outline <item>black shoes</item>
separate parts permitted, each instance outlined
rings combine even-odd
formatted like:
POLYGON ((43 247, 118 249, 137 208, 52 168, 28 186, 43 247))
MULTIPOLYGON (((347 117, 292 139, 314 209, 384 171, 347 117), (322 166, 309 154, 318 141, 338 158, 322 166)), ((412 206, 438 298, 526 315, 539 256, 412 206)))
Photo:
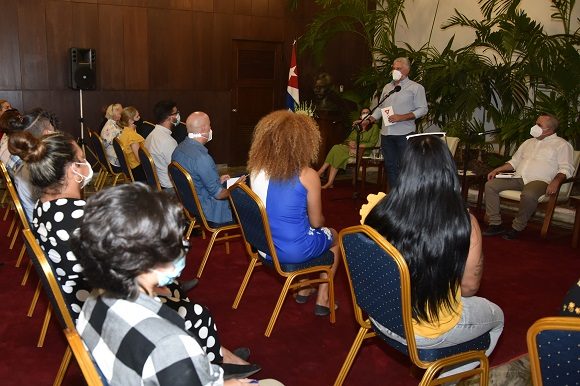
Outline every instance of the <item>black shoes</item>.
POLYGON ((494 236, 503 234, 507 231, 505 231, 501 224, 499 225, 489 225, 486 230, 482 232, 483 236, 494 236))
POLYGON ((241 365, 225 363, 219 363, 218 365, 223 368, 224 374, 224 380, 235 379, 241 379, 246 378, 260 371, 261 369, 260 365, 255 364, 241 365))
POLYGON ((232 353, 241 359, 245 361, 247 361, 250 355, 250 349, 246 347, 239 347, 232 351, 232 353))
POLYGON ((512 228, 506 232, 502 237, 506 240, 513 240, 518 239, 521 232, 512 228))
POLYGON ((180 281, 179 284, 180 284, 181 288, 184 292, 188 292, 195 287, 199 283, 199 279, 195 278, 194 279, 187 281, 180 281))

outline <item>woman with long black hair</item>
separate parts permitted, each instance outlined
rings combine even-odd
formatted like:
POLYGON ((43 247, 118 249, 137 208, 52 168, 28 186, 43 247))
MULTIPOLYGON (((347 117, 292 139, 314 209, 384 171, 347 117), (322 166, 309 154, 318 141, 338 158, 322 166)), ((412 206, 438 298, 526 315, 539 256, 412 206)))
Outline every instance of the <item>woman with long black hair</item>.
MULTIPOLYGON (((481 245, 481 232, 476 219, 469 214, 462 200, 455 164, 445 143, 438 137, 428 135, 409 138, 409 145, 402 158, 399 182, 390 192, 369 211, 365 207, 360 213, 368 213, 363 222, 376 229, 394 246, 399 250, 406 261, 410 272, 413 324, 418 348, 439 348, 451 346, 477 338, 489 331, 491 342, 486 354, 491 354, 503 330, 504 320, 503 312, 496 304, 475 295, 479 288, 483 266, 483 257, 481 245)), ((375 322, 383 333, 404 344, 404 339, 375 322)), ((468 364, 444 375, 459 372, 477 364, 468 364)))

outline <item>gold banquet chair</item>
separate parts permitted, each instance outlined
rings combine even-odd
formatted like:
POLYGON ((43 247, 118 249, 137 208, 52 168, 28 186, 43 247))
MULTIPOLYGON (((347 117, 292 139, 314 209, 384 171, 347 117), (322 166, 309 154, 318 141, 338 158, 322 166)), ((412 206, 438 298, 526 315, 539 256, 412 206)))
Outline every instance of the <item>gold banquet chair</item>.
POLYGON ((102 139, 97 133, 93 131, 89 131, 89 139, 92 145, 91 147, 93 151, 94 151, 102 171, 104 171, 102 178, 100 172, 94 185, 95 191, 99 191, 105 186, 106 180, 109 175, 112 176, 111 186, 116 186, 117 183, 120 177, 125 175, 121 172, 117 172, 113 169, 113 165, 108 161, 102 139))
POLYGON ((532 382, 533 386, 554 386, 578 384, 580 377, 580 322, 577 316, 563 316, 561 317, 548 317, 537 320, 527 331, 527 344, 530 360, 532 382))
MULTIPOLYGON (((202 229, 209 232, 211 236, 210 240, 203 257, 197 273, 197 278, 201 277, 203 271, 213 247, 214 243, 218 241, 225 241, 226 250, 226 254, 230 253, 229 239, 240 238, 241 234, 237 233, 232 235, 227 234, 232 231, 238 232, 241 227, 237 224, 229 224, 225 225, 212 223, 207 220, 202 207, 194 184, 191 175, 178 163, 174 161, 168 167, 168 172, 176 193, 183 206, 188 213, 188 219, 195 218, 196 222, 200 222, 203 227, 202 229), (224 236, 218 237, 223 232, 224 236)), ((190 227, 192 228, 190 219, 190 227)))
POLYGON ((103 385, 100 375, 92 359, 82 343, 77 332, 68 307, 61 292, 61 288, 56 279, 52 267, 49 263, 31 231, 27 229, 23 231, 25 243, 38 274, 43 287, 50 301, 50 306, 57 317, 63 329, 68 345, 53 384, 53 386, 57 386, 61 385, 73 354, 77 360, 86 381, 89 386, 99 386, 103 385))
POLYGON ((331 270, 334 259, 333 253, 329 250, 314 259, 299 264, 285 264, 279 262, 274 245, 265 207, 260 198, 244 183, 239 183, 230 188, 230 199, 242 231, 247 252, 250 258, 250 263, 233 304, 232 308, 237 309, 255 267, 263 265, 274 269, 276 273, 285 279, 283 287, 265 332, 265 336, 270 336, 285 299, 290 290, 313 284, 329 283, 329 298, 330 322, 335 323, 334 283, 331 270), (326 273, 328 278, 319 278, 296 281, 301 276, 326 273), (256 251, 265 251, 273 260, 265 259, 256 251))
POLYGON ((138 153, 139 159, 145 175, 146 177, 147 184, 157 191, 161 191, 162 190, 157 173, 155 164, 153 159, 149 152, 145 146, 144 143, 140 143, 138 153))
MULTIPOLYGON (((555 209, 557 205, 566 203, 569 199, 572 188, 574 183, 580 181, 580 176, 578 175, 578 171, 580 163, 580 151, 574 151, 573 156, 573 162, 574 170, 573 177, 564 180, 557 188, 556 193, 550 196, 543 195, 538 198, 538 207, 545 211, 544 219, 541 230, 541 237, 546 238, 549 230, 555 209)), ((520 202, 521 191, 517 190, 504 190, 498 194, 502 201, 511 201, 520 202)))
POLYGON ((419 385, 439 385, 476 375, 480 375, 480 385, 488 385, 489 366, 485 351, 489 346, 490 340, 489 332, 473 340, 454 346, 435 349, 419 349, 416 345, 412 321, 411 291, 410 276, 406 262, 399 252, 381 235, 375 230, 363 224, 343 229, 339 235, 339 242, 350 287, 356 321, 361 326, 334 384, 338 386, 343 384, 362 342, 366 339, 378 336, 390 346, 408 356, 413 364, 426 371, 419 385), (436 378, 440 371, 448 366, 464 364, 478 361, 481 367, 441 378, 436 378), (382 333, 363 313, 371 317, 378 322, 406 340, 406 346, 382 333))
MULTIPOLYGON (((9 235, 12 235, 12 237, 9 249, 13 249, 17 237, 21 229, 28 229, 29 227, 28 219, 26 217, 18 195, 16 191, 10 175, 3 162, 0 161, 0 168, 3 177, 5 188, 13 206, 16 214, 13 219, 11 225, 9 235)), ((24 254, 24 245, 21 250, 15 266, 19 268, 24 254)), ((26 283, 25 279, 22 283, 26 283)))

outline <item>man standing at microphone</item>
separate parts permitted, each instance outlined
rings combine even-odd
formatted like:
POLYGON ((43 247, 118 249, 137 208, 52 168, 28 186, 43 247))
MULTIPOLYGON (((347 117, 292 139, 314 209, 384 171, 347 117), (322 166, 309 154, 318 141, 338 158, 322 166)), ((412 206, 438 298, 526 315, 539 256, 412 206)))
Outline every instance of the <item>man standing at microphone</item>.
POLYGON ((408 78, 410 67, 409 59, 405 57, 399 57, 394 60, 392 66, 392 74, 393 80, 384 86, 380 99, 381 103, 367 119, 354 121, 355 124, 360 123, 363 128, 382 119, 381 138, 381 147, 385 162, 385 168, 387 173, 389 186, 392 188, 397 182, 399 171, 399 163, 402 155, 407 145, 406 135, 411 134, 416 131, 415 120, 425 115, 428 110, 424 87, 408 78))

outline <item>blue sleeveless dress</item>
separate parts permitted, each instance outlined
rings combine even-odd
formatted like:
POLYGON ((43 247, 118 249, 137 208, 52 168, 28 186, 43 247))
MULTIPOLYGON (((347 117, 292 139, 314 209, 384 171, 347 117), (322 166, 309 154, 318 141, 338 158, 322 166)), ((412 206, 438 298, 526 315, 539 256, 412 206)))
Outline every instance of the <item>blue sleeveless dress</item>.
MULTIPOLYGON (((301 263, 317 257, 329 249, 332 244, 332 235, 330 229, 325 227, 319 228, 312 228, 309 222, 307 210, 307 191, 300 181, 298 176, 286 181, 269 180, 260 172, 257 177, 252 179, 251 184, 252 188, 265 204, 274 244, 280 263, 301 263)), ((271 259, 269 255, 265 257, 271 259)))

